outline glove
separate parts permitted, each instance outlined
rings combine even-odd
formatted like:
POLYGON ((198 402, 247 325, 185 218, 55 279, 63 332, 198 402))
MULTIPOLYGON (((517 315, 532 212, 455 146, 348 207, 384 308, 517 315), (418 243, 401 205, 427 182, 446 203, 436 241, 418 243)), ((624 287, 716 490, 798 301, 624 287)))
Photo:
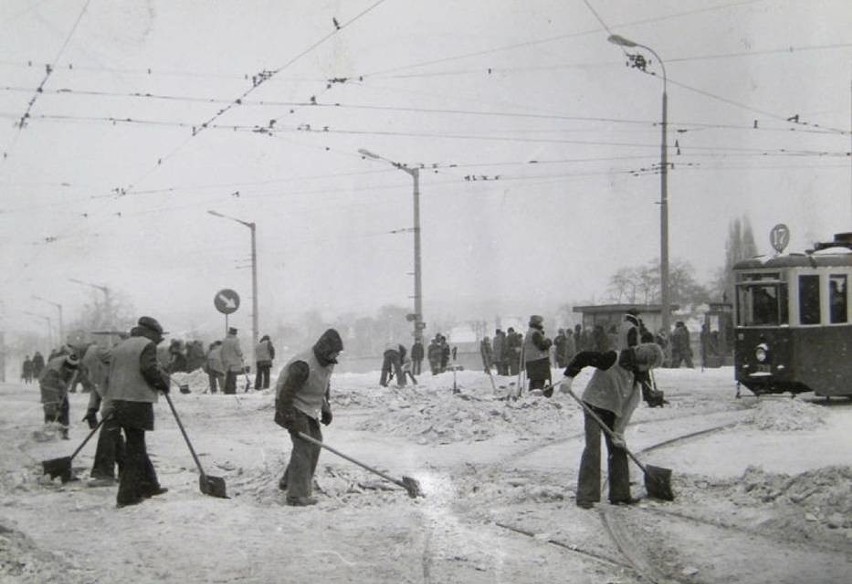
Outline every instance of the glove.
POLYGON ((566 377, 559 385, 560 392, 567 395, 571 389, 573 381, 573 377, 566 377))
POLYGON ((250 366, 245 366, 243 367, 243 371, 246 375, 247 374, 250 372, 250 366))
POLYGON ((622 434, 617 433, 613 433, 611 440, 614 447, 623 449, 626 448, 626 443, 624 438, 622 434))
POLYGON ((93 430, 97 427, 98 422, 97 417, 97 409, 92 408, 87 410, 87 413, 81 421, 84 421, 88 422, 89 428, 93 430))
POLYGON ((333 419, 332 410, 324 408, 321 412, 321 423, 326 426, 330 425, 333 419))

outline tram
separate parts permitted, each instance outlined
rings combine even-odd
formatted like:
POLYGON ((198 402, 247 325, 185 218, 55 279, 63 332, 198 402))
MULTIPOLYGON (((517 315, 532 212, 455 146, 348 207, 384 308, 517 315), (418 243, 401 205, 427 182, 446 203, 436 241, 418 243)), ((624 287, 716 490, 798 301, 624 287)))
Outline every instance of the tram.
POLYGON ((819 243, 805 253, 782 253, 783 245, 778 255, 739 261, 733 268, 736 288, 734 358, 736 380, 755 394, 813 392, 819 396, 852 396, 852 298, 849 287, 852 282, 852 233, 836 234, 832 242, 819 243))

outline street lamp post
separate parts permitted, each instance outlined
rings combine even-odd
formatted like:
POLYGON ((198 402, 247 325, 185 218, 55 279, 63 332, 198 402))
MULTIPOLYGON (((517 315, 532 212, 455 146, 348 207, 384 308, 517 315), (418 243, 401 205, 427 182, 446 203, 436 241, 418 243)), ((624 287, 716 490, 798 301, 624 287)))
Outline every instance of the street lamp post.
POLYGON ((423 334, 422 287, 420 210, 419 201, 420 197, 419 182, 419 168, 410 168, 404 164, 384 158, 366 149, 358 149, 359 153, 366 157, 387 162, 411 176, 413 180, 413 209, 414 259, 414 340, 422 342, 423 334))
POLYGON ((632 41, 619 35, 612 35, 608 37, 608 41, 619 46, 630 48, 641 48, 646 50, 656 57, 661 67, 663 83, 662 102, 661 147, 661 162, 660 229, 660 257, 661 307, 661 326, 668 339, 670 328, 670 316, 671 306, 669 272, 668 196, 667 105, 667 76, 664 62, 652 48, 632 41))
POLYGON ((63 312, 62 305, 51 301, 36 295, 32 295, 32 298, 54 305, 58 310, 58 326, 59 338, 61 343, 65 343, 67 340, 65 339, 63 321, 63 312))
MULTIPOLYGON (((30 312, 24 311, 24 315, 25 314, 38 318, 45 320, 47 324, 47 333, 48 345, 52 347, 53 337, 53 331, 52 322, 51 318, 46 316, 30 312)), ((60 344, 63 342, 60 338, 60 344)))
POLYGON ((107 320, 106 325, 107 329, 111 330, 113 325, 112 320, 112 312, 110 291, 108 287, 78 280, 73 278, 69 278, 69 281, 94 288, 99 290, 104 293, 105 308, 107 320))
POLYGON ((225 215, 213 210, 207 210, 208 214, 237 222, 249 228, 251 233, 251 255, 252 279, 252 354, 258 341, 258 297, 257 274, 256 232, 256 224, 253 222, 248 222, 232 217, 225 215))

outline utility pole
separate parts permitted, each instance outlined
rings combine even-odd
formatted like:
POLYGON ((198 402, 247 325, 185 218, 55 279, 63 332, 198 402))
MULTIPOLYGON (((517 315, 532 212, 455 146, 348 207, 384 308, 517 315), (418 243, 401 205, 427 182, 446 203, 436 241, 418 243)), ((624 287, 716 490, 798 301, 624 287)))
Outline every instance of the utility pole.
POLYGON ((422 341, 425 324, 423 320, 422 297, 421 247, 420 206, 419 168, 410 168, 404 164, 390 160, 365 149, 358 149, 359 153, 366 157, 387 162, 411 176, 413 180, 413 209, 414 259, 414 310, 413 319, 414 327, 413 336, 416 341, 422 341))
POLYGON ((99 285, 78 280, 73 278, 69 278, 69 281, 79 284, 89 286, 101 291, 104 295, 106 318, 104 325, 108 330, 113 330, 113 316, 112 311, 110 291, 108 287, 104 285, 99 285))
POLYGON ((59 339, 60 343, 66 343, 67 339, 65 338, 63 320, 63 309, 61 304, 57 303, 51 301, 36 295, 33 295, 32 298, 35 299, 40 300, 53 305, 58 309, 58 325, 59 339))
POLYGON ((225 215, 214 210, 207 210, 208 214, 233 221, 243 225, 250 229, 251 237, 251 255, 252 277, 252 354, 254 357, 254 351, 258 341, 259 333, 258 299, 256 237, 256 224, 225 215))

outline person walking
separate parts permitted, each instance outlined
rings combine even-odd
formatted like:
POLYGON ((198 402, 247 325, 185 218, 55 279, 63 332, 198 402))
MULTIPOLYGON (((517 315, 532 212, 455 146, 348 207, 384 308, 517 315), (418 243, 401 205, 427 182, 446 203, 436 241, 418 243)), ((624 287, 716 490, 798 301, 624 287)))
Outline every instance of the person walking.
MULTIPOLYGON (((582 395, 581 399, 613 433, 614 439, 605 434, 608 454, 609 501, 613 504, 632 504, 637 501, 631 497, 629 472, 624 433, 627 425, 640 399, 641 390, 636 379, 637 374, 660 366, 663 362, 663 352, 656 343, 644 343, 618 352, 614 350, 603 352, 584 351, 577 354, 566 369, 561 391, 569 390, 574 379, 586 365, 596 368, 582 395)), ((584 411, 585 445, 581 458, 576 498, 576 504, 583 508, 590 508, 601 499, 601 438, 602 430, 598 423, 588 412, 584 411)))
POLYGON ((438 333, 430 342, 428 349, 428 356, 431 372, 433 376, 438 374, 440 371, 441 355, 442 349, 440 343, 440 336, 438 333))
POLYGON ((236 379, 239 374, 245 372, 244 358, 240 343, 237 337, 238 328, 230 327, 226 336, 222 342, 221 353, 221 358, 225 374, 225 381, 223 393, 228 394, 236 394, 236 379))
POLYGON ((292 443, 292 451, 290 461, 279 483, 279 488, 287 491, 286 504, 293 506, 307 506, 316 504, 317 500, 312 496, 313 480, 321 448, 299 436, 300 432, 321 442, 323 438, 320 425, 329 425, 333 418, 329 401, 331 376, 339 355, 343 350, 342 340, 336 329, 327 329, 311 348, 295 356, 282 368, 276 384, 275 423, 288 430, 292 443))
POLYGON ((672 360, 671 367, 676 369, 680 367, 680 364, 683 360, 688 368, 694 368, 692 360, 692 350, 690 344, 690 334, 683 321, 677 321, 671 337, 672 351, 672 360))
POLYGON ((406 352, 405 348, 401 344, 389 343, 386 348, 383 354, 383 361, 380 380, 380 386, 387 387, 390 380, 395 374, 398 387, 406 386, 406 378, 402 371, 402 365, 405 358, 406 352))
POLYGON ((205 371, 207 372, 209 385, 209 392, 213 394, 217 393, 219 386, 224 393, 225 371, 221 356, 222 344, 222 340, 215 340, 209 347, 206 356, 205 371))
POLYGON ((111 350, 95 343, 88 348, 83 358, 83 362, 88 369, 90 382, 92 386, 86 416, 82 419, 87 422, 91 430, 97 428, 99 411, 104 421, 99 433, 93 465, 91 470, 88 486, 93 487, 110 486, 116 483, 116 466, 119 478, 124 467, 126 452, 126 446, 120 425, 115 418, 111 403, 104 398, 108 390, 109 366, 111 359, 111 350))
POLYGON ((33 357, 32 363, 33 369, 33 375, 34 379, 38 380, 42 373, 45 366, 45 362, 44 358, 40 352, 36 351, 33 357))
POLYGON ((420 375, 422 370, 422 364, 425 355, 423 343, 421 339, 416 339, 411 348, 410 353, 412 364, 412 375, 420 375))
POLYGON ((26 384, 31 383, 33 378, 33 366, 32 361, 28 355, 27 355, 22 365, 21 380, 26 384))
POLYGON ((255 390, 264 389, 268 389, 270 385, 270 372, 275 355, 275 349, 268 335, 263 335, 255 348, 256 365, 257 366, 254 387, 255 390))
POLYGON ((154 430, 154 404, 159 400, 159 393, 167 393, 169 389, 169 378, 157 361, 156 349, 165 334, 159 322, 150 316, 143 316, 138 319, 137 326, 131 329, 129 337, 118 344, 112 352, 108 374, 108 387, 103 398, 111 403, 113 414, 126 439, 126 457, 120 477, 116 503, 118 508, 139 504, 148 498, 166 493, 167 489, 161 486, 147 451, 145 432, 154 430))
MULTIPOLYGON (((529 323, 529 328, 524 340, 523 352, 526 374, 529 381, 529 389, 543 389, 551 379, 550 356, 549 351, 553 341, 544 334, 543 317, 539 315, 531 315, 529 323)), ((545 397, 550 397, 554 391, 552 387, 544 392, 545 397)))
POLYGON ((61 425, 61 439, 69 440, 69 406, 68 397, 69 389, 76 379, 79 360, 77 356, 73 354, 59 355, 48 361, 39 379, 45 424, 57 423, 61 425))

